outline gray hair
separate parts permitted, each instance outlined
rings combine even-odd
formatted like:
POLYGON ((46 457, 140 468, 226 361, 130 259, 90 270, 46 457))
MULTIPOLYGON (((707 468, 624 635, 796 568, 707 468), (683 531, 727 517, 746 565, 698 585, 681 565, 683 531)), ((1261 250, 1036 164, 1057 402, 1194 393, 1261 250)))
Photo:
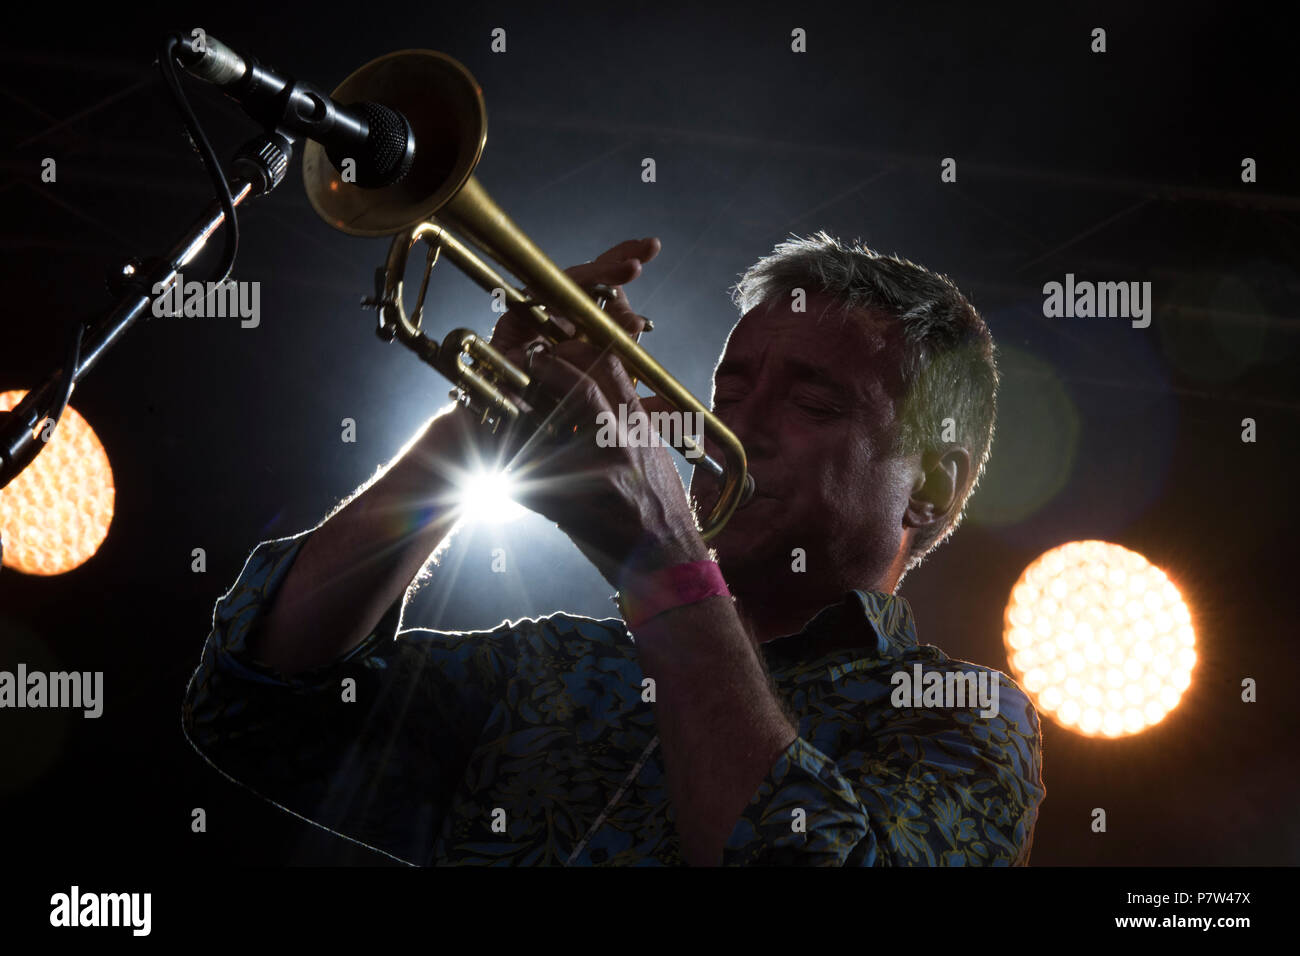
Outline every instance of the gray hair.
POLYGON ((767 300, 790 297, 795 289, 831 295, 849 308, 883 312, 900 322, 903 336, 902 400, 890 453, 903 455, 931 451, 940 454, 961 445, 970 452, 973 468, 946 523, 916 534, 905 572, 917 566, 957 529, 988 461, 996 418, 996 398, 999 381, 994 341, 983 319, 950 279, 903 258, 878 254, 857 240, 848 245, 822 231, 808 238, 790 237, 744 273, 732 291, 732 299, 743 314, 767 300), (955 442, 942 441, 945 418, 953 418, 955 442))

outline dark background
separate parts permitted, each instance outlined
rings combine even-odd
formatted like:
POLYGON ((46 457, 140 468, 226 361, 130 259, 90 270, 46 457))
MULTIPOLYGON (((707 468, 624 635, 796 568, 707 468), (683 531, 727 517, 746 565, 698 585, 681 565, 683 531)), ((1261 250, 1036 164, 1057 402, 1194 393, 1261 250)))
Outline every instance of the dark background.
MULTIPOLYGON (((329 89, 364 61, 405 46, 442 49, 464 62, 483 86, 491 125, 479 179, 526 232, 562 266, 586 260, 623 238, 659 235, 664 251, 628 293, 659 328, 645 343, 691 390, 707 396, 710 368, 736 315, 725 294, 740 272, 788 234, 824 229, 948 272, 984 313, 1002 351, 1004 386, 991 466, 963 529, 901 587, 917 614, 920 638, 961 658, 1006 669, 1001 612, 1019 572, 1042 551, 1070 539, 1104 538, 1141 552, 1179 583, 1193 609, 1200 659, 1181 705, 1157 727, 1132 739, 1086 739, 1044 720, 1046 797, 1036 835, 1033 864, 1295 864, 1300 858, 1291 532, 1295 519, 1300 193, 1294 142, 1294 54, 1282 48, 1282 29, 1233 4, 1093 5, 1075 12, 903 4, 699 8, 694 5, 427 4, 329 9, 316 4, 239 13, 231 5, 32 12, 8 24, 0 71, 3 335, 0 339, 0 389, 32 387, 59 363, 66 320, 105 309, 104 274, 130 255, 161 252, 209 201, 209 186, 152 62, 165 31, 194 26, 329 89), (1041 286, 1068 273, 1096 281, 1152 281, 1156 310, 1147 330, 1120 319, 1044 319, 1041 286), (791 28, 808 30, 808 53, 789 52, 791 28), (939 161, 957 158, 958 183, 940 183, 939 161), (1259 680, 1259 703, 1240 702, 1242 678, 1259 680), (1107 28, 1109 53, 1089 52, 1094 26, 1107 28), (40 183, 40 160, 58 159, 58 183, 40 183), (490 30, 507 29, 508 53, 489 52, 490 30), (1091 808, 1107 808, 1108 833, 1091 833, 1091 808), (1239 181, 1244 156, 1258 160, 1258 183, 1239 181), (640 182, 643 156, 657 159, 658 183, 640 182), (1243 417, 1259 423, 1256 444, 1240 441, 1243 417)), ((237 319, 157 319, 138 325, 72 396, 111 456, 117 491, 114 525, 98 554, 75 571, 47 579, 0 571, 0 666, 105 671, 105 716, 90 721, 70 711, 0 712, 0 787, 10 859, 265 864, 385 861, 269 806, 211 770, 181 735, 180 704, 219 598, 258 541, 306 530, 393 454, 444 400, 448 385, 406 351, 378 343, 358 302, 388 246, 329 230, 306 203, 297 161, 282 188, 241 211, 242 241, 234 278, 262 281, 261 327, 242 330, 237 319), (190 833, 191 808, 207 809, 208 834, 190 833), (357 419, 357 443, 340 442, 341 418, 357 419), (208 572, 190 572, 192 548, 206 548, 208 572)), ((461 535, 438 575, 407 608, 406 623, 466 629, 561 609, 607 617, 609 588, 555 529, 531 517, 461 535), (491 548, 506 548, 511 574, 490 574, 491 548)), ((486 297, 450 269, 434 283, 430 333, 492 322, 486 297)), ((192 80, 186 86, 221 157, 256 131, 234 104, 192 80)))

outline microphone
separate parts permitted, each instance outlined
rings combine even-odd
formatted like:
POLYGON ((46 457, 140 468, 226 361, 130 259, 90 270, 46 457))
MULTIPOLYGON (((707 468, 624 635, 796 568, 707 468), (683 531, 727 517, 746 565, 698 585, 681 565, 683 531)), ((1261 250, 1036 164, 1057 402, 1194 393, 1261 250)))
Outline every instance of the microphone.
POLYGON ((415 155, 415 137, 409 121, 399 112, 376 102, 341 105, 314 86, 264 66, 253 57, 240 54, 213 37, 199 33, 192 38, 182 37, 174 49, 183 68, 198 78, 215 85, 241 105, 248 114, 266 127, 286 130, 319 142, 336 169, 342 170, 344 159, 355 161, 355 184, 367 188, 382 188, 399 182, 411 169, 415 155))

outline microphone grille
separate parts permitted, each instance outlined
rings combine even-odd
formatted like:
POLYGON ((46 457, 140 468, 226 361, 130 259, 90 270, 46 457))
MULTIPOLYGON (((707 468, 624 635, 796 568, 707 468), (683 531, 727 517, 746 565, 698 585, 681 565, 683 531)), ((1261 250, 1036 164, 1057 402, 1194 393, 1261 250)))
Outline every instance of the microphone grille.
POLYGON ((369 167, 364 177, 373 181, 362 185, 391 185, 401 180, 408 172, 413 162, 414 154, 411 128, 406 119, 396 111, 379 103, 367 102, 362 104, 369 127, 367 143, 369 150, 369 167))

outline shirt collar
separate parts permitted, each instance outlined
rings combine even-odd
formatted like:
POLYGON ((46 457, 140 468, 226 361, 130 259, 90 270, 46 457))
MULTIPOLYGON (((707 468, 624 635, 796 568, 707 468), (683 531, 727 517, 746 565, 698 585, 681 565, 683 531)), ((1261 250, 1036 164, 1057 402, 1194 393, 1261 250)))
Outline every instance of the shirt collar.
POLYGON ((918 645, 913 611, 905 598, 885 592, 855 589, 846 593, 840 601, 825 607, 814 615, 798 633, 777 638, 761 645, 768 663, 803 661, 829 653, 857 652, 866 657, 888 657, 918 645), (832 641, 840 641, 847 638, 853 641, 833 650, 821 651, 832 641))

